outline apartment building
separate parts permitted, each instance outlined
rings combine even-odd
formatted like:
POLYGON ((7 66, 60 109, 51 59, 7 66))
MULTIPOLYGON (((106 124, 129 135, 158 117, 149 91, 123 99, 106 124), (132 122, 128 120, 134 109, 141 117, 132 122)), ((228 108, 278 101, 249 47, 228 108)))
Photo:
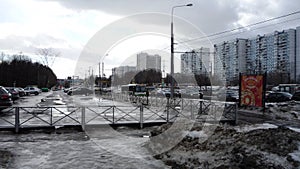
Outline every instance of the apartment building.
POLYGON ((136 67, 134 66, 120 66, 113 69, 113 74, 118 76, 120 77, 124 76, 127 72, 132 72, 136 71, 136 67))
POLYGON ((240 72, 245 72, 246 70, 246 46, 247 40, 245 39, 238 39, 231 41, 227 41, 217 45, 214 45, 214 49, 215 53, 214 58, 215 63, 214 64, 214 74, 216 74, 220 76, 218 77, 229 82, 232 81, 237 80, 238 77, 240 72))
POLYGON ((210 50, 209 48, 208 48, 201 48, 190 51, 189 51, 181 55, 181 73, 186 74, 206 74, 210 72, 211 70, 210 50))
POLYGON ((138 71, 146 70, 147 69, 153 69, 159 71, 161 71, 161 56, 157 55, 158 54, 154 55, 150 55, 147 53, 142 52, 142 53, 137 54, 137 67, 136 67, 138 71))
POLYGON ((214 45, 215 55, 215 63, 214 72, 219 75, 221 70, 225 72, 223 78, 224 80, 231 81, 238 78, 239 73, 262 73, 267 72, 269 73, 274 72, 279 73, 284 75, 283 78, 286 78, 286 82, 299 82, 300 78, 300 27, 299 27, 295 29, 291 29, 280 31, 276 31, 270 34, 262 35, 264 36, 259 35, 254 38, 246 39, 238 39, 231 41, 224 42, 220 44, 214 45))

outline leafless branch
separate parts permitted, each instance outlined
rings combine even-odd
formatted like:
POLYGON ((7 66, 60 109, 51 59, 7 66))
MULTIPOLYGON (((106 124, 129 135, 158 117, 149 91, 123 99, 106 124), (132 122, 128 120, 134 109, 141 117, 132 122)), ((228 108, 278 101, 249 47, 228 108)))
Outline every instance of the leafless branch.
POLYGON ((39 55, 44 65, 51 66, 52 66, 56 58, 60 56, 60 52, 55 51, 53 48, 38 48, 37 51, 37 55, 39 55))

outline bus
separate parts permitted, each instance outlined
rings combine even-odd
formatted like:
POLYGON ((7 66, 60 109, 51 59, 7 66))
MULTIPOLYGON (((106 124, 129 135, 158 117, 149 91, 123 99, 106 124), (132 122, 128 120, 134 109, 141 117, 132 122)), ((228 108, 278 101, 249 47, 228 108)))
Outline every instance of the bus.
POLYGON ((147 92, 146 85, 138 84, 130 84, 126 85, 122 85, 121 88, 122 93, 131 95, 132 96, 146 96, 147 92))

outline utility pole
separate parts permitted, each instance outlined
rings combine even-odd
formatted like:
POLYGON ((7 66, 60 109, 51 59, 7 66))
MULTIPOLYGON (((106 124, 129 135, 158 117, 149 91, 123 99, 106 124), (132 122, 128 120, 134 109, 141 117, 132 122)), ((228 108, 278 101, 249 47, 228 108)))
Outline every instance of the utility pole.
POLYGON ((184 7, 189 7, 194 5, 190 3, 191 4, 181 5, 174 6, 172 7, 171 16, 171 97, 173 100, 174 94, 174 37, 173 22, 174 18, 173 20, 174 10, 175 8, 184 7))
POLYGON ((101 76, 101 62, 99 62, 99 79, 101 76))
POLYGON ((104 62, 102 62, 102 75, 104 78, 105 73, 104 75, 104 62))

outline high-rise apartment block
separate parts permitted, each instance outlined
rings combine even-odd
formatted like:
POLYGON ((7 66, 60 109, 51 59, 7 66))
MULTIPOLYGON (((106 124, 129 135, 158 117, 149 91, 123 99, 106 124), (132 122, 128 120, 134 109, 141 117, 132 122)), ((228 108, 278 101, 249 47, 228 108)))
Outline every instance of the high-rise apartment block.
POLYGON ((114 76, 115 75, 116 75, 120 77, 123 77, 126 73, 131 72, 132 72, 136 71, 136 67, 134 66, 120 66, 113 69, 114 76))
POLYGON ((181 55, 181 73, 188 74, 206 74, 211 71, 210 49, 208 48, 199 48, 201 49, 196 49, 185 53, 181 55))
POLYGON ((159 71, 161 71, 161 56, 157 55, 158 54, 154 55, 150 55, 147 53, 141 53, 137 54, 137 70, 140 71, 148 69, 153 69, 159 71))
POLYGON ((214 61, 215 61, 214 66, 214 74, 218 74, 221 79, 229 81, 232 81, 237 79, 239 75, 239 72, 244 72, 246 67, 245 65, 246 53, 246 44, 247 40, 245 39, 237 39, 233 41, 223 42, 224 43, 218 45, 214 45, 215 56, 214 61))
POLYGON ((231 81, 238 78, 239 73, 254 73, 252 74, 268 72, 269 73, 279 73, 284 75, 288 82, 299 82, 300 80, 300 26, 296 29, 290 29, 282 31, 276 31, 271 34, 267 34, 262 36, 258 35, 257 37, 248 39, 238 39, 228 42, 224 42, 220 44, 214 45, 215 55, 214 62, 215 64, 214 69, 214 73, 217 74, 222 75, 222 71, 224 71, 223 75, 225 75, 224 79, 231 81))

